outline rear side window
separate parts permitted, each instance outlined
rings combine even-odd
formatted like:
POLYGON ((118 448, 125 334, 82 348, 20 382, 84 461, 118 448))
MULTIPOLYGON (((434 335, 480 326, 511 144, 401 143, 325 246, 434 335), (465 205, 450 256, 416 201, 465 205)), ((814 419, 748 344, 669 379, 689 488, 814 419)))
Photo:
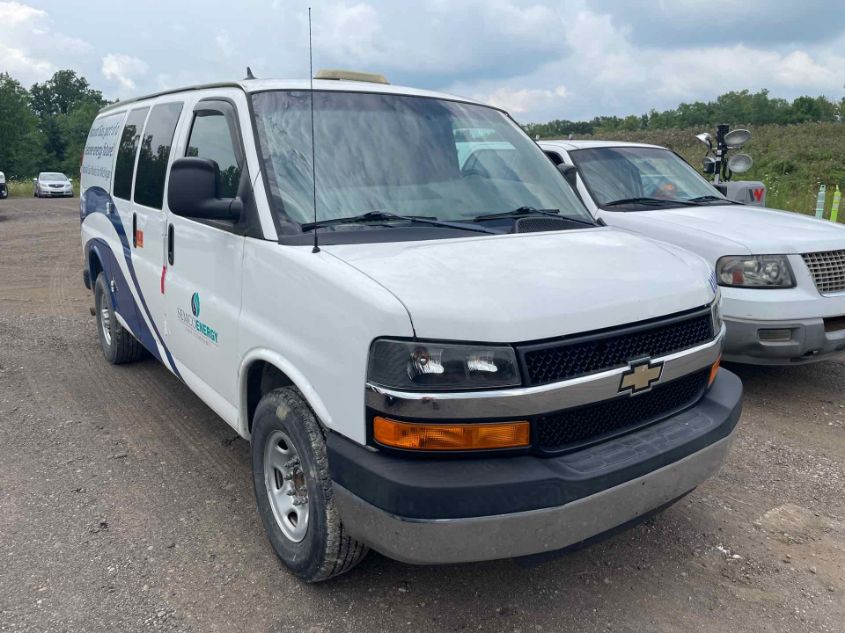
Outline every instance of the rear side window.
POLYGON ((241 169, 238 163, 228 123, 225 116, 221 113, 210 113, 195 116, 185 156, 212 159, 218 164, 220 171, 220 186, 219 193, 222 198, 233 198, 237 196, 241 169))
POLYGON ((113 188, 114 196, 122 199, 129 200, 131 195, 132 181, 136 152, 144 121, 149 110, 147 107, 131 110, 124 127, 119 146, 116 161, 113 188))
POLYGON ((145 128, 139 154, 134 195, 134 201, 138 204, 157 209, 162 209, 166 171, 175 130, 182 108, 182 103, 159 104, 153 108, 145 128))

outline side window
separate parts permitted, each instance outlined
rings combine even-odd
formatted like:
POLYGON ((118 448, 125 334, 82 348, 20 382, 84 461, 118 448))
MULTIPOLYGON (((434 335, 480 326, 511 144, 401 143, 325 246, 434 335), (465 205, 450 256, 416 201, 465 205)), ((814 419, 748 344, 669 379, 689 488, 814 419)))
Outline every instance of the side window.
POLYGON ((215 112, 203 112, 197 114, 194 119, 185 156, 212 159, 218 164, 220 172, 220 196, 224 198, 232 198, 237 196, 241 170, 234 147, 228 122, 223 114, 215 112))
POLYGON ((182 103, 159 104, 153 108, 146 125, 140 147, 134 195, 134 201, 138 204, 157 209, 162 209, 166 171, 175 130, 182 108, 182 103))
POLYGON ((131 195, 132 180, 138 143, 149 108, 145 107, 136 109, 131 111, 125 123, 117 153, 113 185, 114 196, 122 199, 129 200, 131 195))

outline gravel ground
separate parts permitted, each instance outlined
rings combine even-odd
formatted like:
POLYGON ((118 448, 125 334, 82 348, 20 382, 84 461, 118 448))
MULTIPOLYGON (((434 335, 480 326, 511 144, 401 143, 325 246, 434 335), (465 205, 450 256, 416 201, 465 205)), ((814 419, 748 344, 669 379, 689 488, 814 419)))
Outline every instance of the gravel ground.
POLYGON ((720 474, 657 518, 591 548, 533 566, 513 561, 430 568, 406 566, 372 553, 353 573, 317 586, 305 586, 287 574, 272 554, 254 509, 247 444, 154 360, 113 368, 102 359, 89 309, 93 300, 82 284, 77 200, 0 200, 0 631, 392 631, 397 630, 466 631, 837 631, 845 631, 845 365, 837 361, 789 369, 735 367, 746 386, 745 411, 731 456, 720 474))

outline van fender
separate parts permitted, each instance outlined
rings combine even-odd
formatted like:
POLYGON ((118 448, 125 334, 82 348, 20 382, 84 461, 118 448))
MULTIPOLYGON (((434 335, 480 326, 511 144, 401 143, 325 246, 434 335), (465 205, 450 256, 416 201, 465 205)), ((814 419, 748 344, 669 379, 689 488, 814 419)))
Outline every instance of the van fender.
POLYGON ((274 366, 288 377, 305 399, 323 426, 330 428, 334 427, 331 416, 321 397, 304 374, 282 354, 266 348, 253 348, 246 353, 240 365, 238 374, 240 399, 238 415, 238 432, 245 440, 250 438, 248 414, 248 396, 247 389, 248 369, 255 361, 263 361, 274 366))

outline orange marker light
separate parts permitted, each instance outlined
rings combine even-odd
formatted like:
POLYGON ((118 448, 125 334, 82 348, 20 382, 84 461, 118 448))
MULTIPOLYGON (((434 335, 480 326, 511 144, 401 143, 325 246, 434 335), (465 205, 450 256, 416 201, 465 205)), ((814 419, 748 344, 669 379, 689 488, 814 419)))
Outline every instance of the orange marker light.
POLYGON ((404 449, 454 451, 524 447, 529 446, 530 426, 528 421, 463 424, 432 424, 408 423, 377 416, 373 422, 374 439, 381 445, 404 449))
POLYGON ((715 379, 719 369, 720 368, 721 356, 719 356, 712 366, 710 372, 708 382, 708 386, 712 385, 712 384, 715 379))

